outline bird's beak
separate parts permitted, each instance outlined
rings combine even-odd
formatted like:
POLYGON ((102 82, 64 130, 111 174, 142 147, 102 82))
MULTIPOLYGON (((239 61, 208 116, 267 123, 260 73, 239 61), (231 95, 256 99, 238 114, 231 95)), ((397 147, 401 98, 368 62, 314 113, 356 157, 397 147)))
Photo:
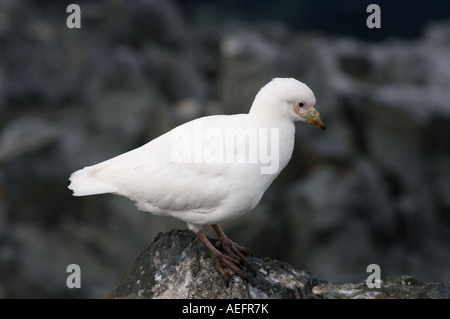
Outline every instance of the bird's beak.
POLYGON ((312 125, 317 128, 321 128, 322 130, 326 130, 326 126, 325 125, 321 119, 320 115, 317 111, 317 110, 313 108, 305 114, 305 116, 306 122, 312 125))

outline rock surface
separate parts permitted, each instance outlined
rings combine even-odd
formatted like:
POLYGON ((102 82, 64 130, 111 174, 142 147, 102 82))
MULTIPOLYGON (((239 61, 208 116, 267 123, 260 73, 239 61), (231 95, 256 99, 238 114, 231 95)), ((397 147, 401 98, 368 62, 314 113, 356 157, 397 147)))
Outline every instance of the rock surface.
POLYGON ((396 298, 403 299, 431 299, 450 298, 450 287, 442 283, 433 283, 425 284, 409 276, 404 276, 389 278, 386 282, 382 282, 380 288, 369 288, 365 282, 356 284, 334 285, 317 279, 315 275, 306 271, 296 270, 289 264, 268 258, 249 257, 257 270, 256 274, 247 273, 248 281, 244 281, 235 275, 228 286, 224 283, 222 278, 215 269, 212 261, 203 245, 190 230, 173 230, 164 234, 160 233, 151 244, 122 276, 118 285, 103 298, 144 299, 221 299, 225 298, 262 299, 345 299, 351 298, 362 299, 396 298))
POLYGON ((366 282, 344 284, 340 285, 326 284, 320 284, 312 288, 312 293, 314 297, 324 299, 450 299, 450 288, 447 284, 441 283, 424 283, 408 275, 388 277, 385 282, 381 282, 379 288, 369 288, 366 282))

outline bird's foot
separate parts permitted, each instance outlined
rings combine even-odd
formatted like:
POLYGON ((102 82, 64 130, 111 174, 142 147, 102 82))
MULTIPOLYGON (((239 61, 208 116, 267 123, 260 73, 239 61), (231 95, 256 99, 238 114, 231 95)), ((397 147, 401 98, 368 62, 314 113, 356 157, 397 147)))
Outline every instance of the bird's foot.
POLYGON ((227 257, 229 257, 234 260, 236 265, 240 265, 241 264, 245 266, 250 272, 255 273, 256 271, 253 265, 245 256, 253 254, 248 248, 241 246, 235 243, 228 238, 224 239, 217 240, 215 244, 217 248, 221 249, 227 257))
POLYGON ((248 279, 247 278, 243 270, 238 267, 240 264, 240 260, 238 257, 230 256, 226 255, 221 252, 211 243, 202 230, 199 230, 196 234, 199 240, 205 245, 209 252, 214 263, 215 267, 224 280, 227 285, 229 284, 231 278, 229 273, 224 269, 227 268, 232 272, 240 277, 244 280, 248 279))
POLYGON ((231 279, 229 273, 223 268, 227 268, 244 280, 248 279, 246 275, 238 266, 239 264, 239 260, 237 260, 232 257, 230 257, 217 250, 211 252, 211 256, 216 268, 219 273, 223 278, 226 284, 228 285, 231 279))
POLYGON ((218 224, 212 226, 217 235, 218 235, 219 239, 216 243, 216 247, 222 250, 226 256, 230 257, 234 260, 236 260, 239 262, 235 265, 244 265, 247 269, 253 273, 256 273, 255 267, 253 265, 245 256, 248 255, 252 255, 251 251, 247 248, 239 245, 235 243, 227 237, 218 224))

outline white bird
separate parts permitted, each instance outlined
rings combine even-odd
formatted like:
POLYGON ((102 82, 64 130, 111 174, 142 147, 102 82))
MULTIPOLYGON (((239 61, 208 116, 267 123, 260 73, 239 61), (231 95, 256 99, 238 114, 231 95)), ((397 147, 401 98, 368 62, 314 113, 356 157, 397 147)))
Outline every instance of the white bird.
POLYGON ((248 114, 206 116, 183 124, 160 136, 140 147, 98 164, 81 169, 71 175, 69 189, 73 190, 73 196, 82 196, 106 193, 112 193, 127 197, 136 202, 138 209, 158 215, 172 216, 186 222, 188 226, 207 247, 218 271, 228 284, 230 277, 224 268, 227 268, 245 280, 246 274, 237 266, 244 265, 250 272, 255 272, 254 266, 244 256, 250 254, 250 250, 231 241, 224 233, 218 224, 238 217, 252 210, 258 203, 266 190, 290 160, 294 146, 296 121, 306 122, 325 131, 325 126, 314 106, 316 101, 314 94, 308 86, 294 78, 275 78, 259 90, 248 114), (201 228, 205 225, 211 225, 218 236, 217 248, 208 240, 201 228))

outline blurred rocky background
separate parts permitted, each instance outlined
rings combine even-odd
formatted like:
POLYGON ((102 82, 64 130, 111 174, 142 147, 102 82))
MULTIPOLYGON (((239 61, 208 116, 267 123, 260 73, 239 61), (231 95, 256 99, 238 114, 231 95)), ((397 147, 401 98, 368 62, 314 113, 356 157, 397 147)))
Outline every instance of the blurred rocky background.
POLYGON ((73 171, 119 154, 141 145, 179 124, 203 115, 247 112, 258 89, 273 77, 295 77, 307 83, 316 94, 318 109, 327 125, 326 133, 299 123, 294 154, 289 165, 270 188, 257 208, 246 216, 223 226, 230 238, 254 250, 255 257, 269 256, 289 263, 295 268, 313 272, 318 278, 335 283, 358 282, 367 278, 366 266, 374 263, 380 266, 382 279, 394 275, 410 275, 425 282, 450 282, 450 21, 450 3, 446 1, 375 2, 381 6, 382 29, 367 29, 366 24, 368 1, 330 1, 325 4, 314 1, 191 1, 121 0, 85 1, 19 1, 0 0, 0 298, 100 298, 111 290, 120 276, 158 234, 174 228, 185 228, 184 223, 138 211, 129 200, 111 195, 75 198, 67 188, 68 178, 73 171), (81 29, 68 29, 66 8, 72 2, 81 6, 81 29), (66 266, 77 263, 81 269, 81 289, 68 289, 66 266))

